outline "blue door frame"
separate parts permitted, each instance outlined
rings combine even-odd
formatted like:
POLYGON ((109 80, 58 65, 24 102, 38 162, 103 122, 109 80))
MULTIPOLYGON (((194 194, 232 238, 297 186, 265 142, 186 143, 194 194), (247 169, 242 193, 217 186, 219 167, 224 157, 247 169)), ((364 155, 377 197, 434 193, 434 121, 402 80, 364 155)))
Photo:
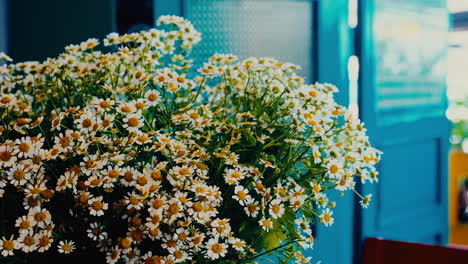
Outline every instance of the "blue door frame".
MULTIPOLYGON (((348 26, 348 0, 289 0, 293 2, 309 2, 313 7, 310 11, 316 25, 308 30, 313 31, 311 36, 313 44, 307 52, 312 64, 307 74, 309 82, 318 81, 332 83, 338 86, 340 91, 336 96, 337 101, 346 107, 349 103, 348 74, 348 61, 353 45, 352 33, 348 26)), ((338 203, 334 211, 336 219, 335 224, 330 228, 324 227, 321 223, 316 226, 315 233, 316 242, 313 249, 307 252, 315 262, 320 260, 325 264, 351 264, 353 260, 354 222, 354 198, 352 192, 342 197, 331 195, 332 199, 338 203)), ((175 1, 159 0, 154 0, 154 18, 168 14, 184 16, 191 20, 191 2, 197 0, 179 0, 175 1)), ((267 2, 276 0, 237 0, 240 2, 267 2)), ((234 51, 230 51, 225 47, 219 47, 226 52, 242 52, 237 46, 234 51)), ((224 1, 218 0, 210 0, 218 5, 224 1)), ((209 2, 209 0, 198 0, 198 2, 209 2)), ((208 19, 202 23, 213 23, 208 19)), ((271 56, 281 57, 282 53, 271 56)), ((230 48, 233 43, 226 43, 230 48)), ((297 30, 303 30, 298 27, 293 27, 297 30)))
POLYGON ((439 244, 447 243, 448 228, 447 215, 447 163, 449 124, 445 117, 447 102, 445 92, 445 78, 448 24, 448 16, 445 0, 391 0, 361 0, 360 9, 360 29, 357 45, 361 62, 360 81, 360 114, 368 129, 368 133, 374 145, 385 153, 379 165, 380 184, 362 186, 363 194, 374 193, 373 202, 367 210, 356 209, 361 227, 356 242, 358 253, 361 249, 362 240, 367 237, 381 237, 389 239, 439 244))

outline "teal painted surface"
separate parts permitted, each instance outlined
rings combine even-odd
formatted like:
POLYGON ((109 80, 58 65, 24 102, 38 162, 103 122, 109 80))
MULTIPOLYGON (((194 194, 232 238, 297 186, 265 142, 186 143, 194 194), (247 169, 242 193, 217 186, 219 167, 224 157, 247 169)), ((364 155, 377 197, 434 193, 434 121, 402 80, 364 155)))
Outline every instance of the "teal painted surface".
MULTIPOLYGON (((348 26, 348 0, 321 0, 318 4, 319 12, 318 53, 319 58, 318 65, 318 77, 320 82, 327 82, 335 84, 341 90, 336 96, 337 101, 341 104, 347 106, 349 103, 348 59, 352 52, 353 43, 351 31, 348 26)), ((343 198, 338 195, 331 195, 330 199, 337 202, 337 206, 334 210, 335 222, 332 227, 326 227, 321 224, 317 225, 316 240, 316 244, 314 250, 309 253, 313 258, 312 264, 320 260, 325 264, 350 264, 353 260, 354 218, 353 210, 354 202, 354 197, 352 193, 347 193, 343 198)))
POLYGON ((434 0, 430 1, 422 0, 398 1, 374 0, 361 2, 361 24, 360 41, 361 73, 360 114, 367 127, 371 142, 384 152, 383 159, 379 165, 380 175, 380 184, 362 187, 362 193, 374 193, 373 202, 367 210, 357 209, 362 219, 360 239, 371 237, 439 244, 447 243, 448 228, 447 211, 447 163, 449 124, 444 114, 447 103, 445 95, 448 19, 445 1, 434 0))
MULTIPOLYGON (((303 67, 302 73, 309 82, 321 81, 335 84, 341 89, 337 97, 338 102, 348 106, 349 100, 347 64, 353 44, 348 26, 348 0, 224 0, 196 0, 174 1, 155 0, 155 17, 170 14, 187 16, 202 33, 202 42, 194 49, 193 54, 198 59, 206 58, 215 52, 224 52, 238 54, 242 58, 250 56, 268 56, 298 64, 303 67)), ((331 198, 339 204, 333 213, 336 217, 335 225, 331 228, 327 228, 320 224, 316 228, 316 246, 307 252, 315 262, 320 260, 325 264, 351 264, 353 259, 354 221, 354 196, 350 193, 343 198, 333 194, 331 198)), ((271 263, 269 260, 260 263, 271 263)))

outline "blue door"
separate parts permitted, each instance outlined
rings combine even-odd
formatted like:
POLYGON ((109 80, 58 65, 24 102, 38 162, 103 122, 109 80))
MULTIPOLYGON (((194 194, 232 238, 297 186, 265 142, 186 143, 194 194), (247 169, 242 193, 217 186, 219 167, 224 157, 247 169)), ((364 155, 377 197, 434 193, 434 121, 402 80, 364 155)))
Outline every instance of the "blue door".
MULTIPOLYGON (((291 62, 302 66, 301 74, 311 83, 319 81, 336 84, 341 90, 337 100, 344 105, 348 105, 348 80, 347 65, 350 52, 350 32, 348 26, 348 0, 184 0, 178 1, 154 0, 155 17, 168 14, 181 15, 189 19, 202 34, 203 41, 194 48, 192 55, 196 61, 203 61, 216 52, 237 54, 242 60, 250 56, 263 57, 273 57, 279 60, 291 62)), ((344 197, 335 197, 338 206, 334 212, 337 220, 333 228, 328 228, 318 225, 315 231, 316 247, 308 253, 316 262, 320 260, 327 264, 348 264, 352 263, 353 241, 353 198, 350 194, 344 197)))
POLYGON ((367 126, 371 140, 384 154, 380 165, 379 184, 363 186, 362 193, 374 193, 370 208, 362 211, 361 238, 371 237, 429 243, 442 244, 447 243, 447 161, 449 124, 445 117, 446 101, 445 88, 448 26, 449 26, 445 0, 362 0, 360 8, 361 27, 359 49, 360 47, 361 73, 360 103, 361 117, 367 126))

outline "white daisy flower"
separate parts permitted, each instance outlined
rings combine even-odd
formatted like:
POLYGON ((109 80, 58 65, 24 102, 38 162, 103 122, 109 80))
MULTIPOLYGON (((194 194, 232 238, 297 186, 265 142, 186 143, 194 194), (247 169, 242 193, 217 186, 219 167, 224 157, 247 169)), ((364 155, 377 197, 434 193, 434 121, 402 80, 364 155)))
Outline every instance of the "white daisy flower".
POLYGON ((226 244, 222 243, 219 242, 219 238, 217 237, 207 240, 209 241, 206 243, 206 247, 207 251, 206 253, 208 258, 212 259, 213 260, 221 258, 219 257, 223 257, 226 255, 228 246, 226 244))
POLYGON ((73 241, 68 241, 64 240, 66 241, 60 241, 58 245, 57 244, 58 252, 59 252, 63 254, 68 254, 72 253, 75 249, 75 245, 73 241))

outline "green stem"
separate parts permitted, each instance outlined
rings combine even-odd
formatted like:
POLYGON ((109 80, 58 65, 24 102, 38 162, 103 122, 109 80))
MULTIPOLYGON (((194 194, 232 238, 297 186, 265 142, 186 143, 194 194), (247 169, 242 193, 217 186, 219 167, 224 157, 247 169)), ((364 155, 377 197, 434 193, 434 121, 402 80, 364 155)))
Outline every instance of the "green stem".
POLYGON ((252 260, 270 253, 287 246, 291 244, 296 243, 304 240, 298 239, 296 239, 289 242, 274 248, 263 253, 259 254, 247 259, 240 262, 241 263, 245 263, 252 260))

